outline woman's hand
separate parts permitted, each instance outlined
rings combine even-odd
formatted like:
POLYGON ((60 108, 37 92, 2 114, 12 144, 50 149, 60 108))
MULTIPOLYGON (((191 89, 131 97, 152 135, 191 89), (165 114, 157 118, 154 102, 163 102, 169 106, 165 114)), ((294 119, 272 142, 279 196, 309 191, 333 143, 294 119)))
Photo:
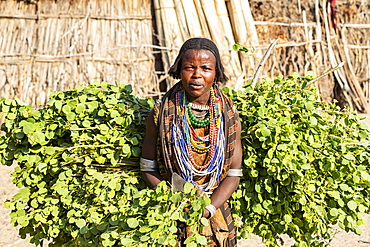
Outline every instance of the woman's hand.
POLYGON ((210 214, 209 210, 205 208, 203 213, 203 217, 207 219, 210 217, 210 214))
MULTIPOLYGON (((203 213, 203 217, 208 219, 210 216, 210 211, 209 213, 208 209, 204 209, 203 213)), ((187 213, 191 212, 190 211, 190 209, 188 208, 184 208, 184 212, 187 213)))

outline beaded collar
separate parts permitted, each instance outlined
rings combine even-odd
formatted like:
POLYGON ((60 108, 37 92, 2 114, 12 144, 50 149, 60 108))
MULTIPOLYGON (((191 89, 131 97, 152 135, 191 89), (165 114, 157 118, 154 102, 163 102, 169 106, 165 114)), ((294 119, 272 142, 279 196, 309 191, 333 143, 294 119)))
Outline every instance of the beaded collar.
POLYGON ((198 105, 191 102, 190 101, 189 105, 191 109, 202 111, 207 111, 209 110, 209 106, 207 105, 198 105))

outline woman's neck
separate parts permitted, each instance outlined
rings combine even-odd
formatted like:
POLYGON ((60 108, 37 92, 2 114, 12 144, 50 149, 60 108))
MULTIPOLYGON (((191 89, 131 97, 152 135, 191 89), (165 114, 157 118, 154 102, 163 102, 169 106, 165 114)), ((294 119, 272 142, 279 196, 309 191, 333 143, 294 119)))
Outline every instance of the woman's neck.
POLYGON ((207 105, 209 104, 210 96, 210 92, 207 93, 195 98, 190 96, 185 92, 186 97, 187 101, 193 103, 191 104, 202 105, 207 105))

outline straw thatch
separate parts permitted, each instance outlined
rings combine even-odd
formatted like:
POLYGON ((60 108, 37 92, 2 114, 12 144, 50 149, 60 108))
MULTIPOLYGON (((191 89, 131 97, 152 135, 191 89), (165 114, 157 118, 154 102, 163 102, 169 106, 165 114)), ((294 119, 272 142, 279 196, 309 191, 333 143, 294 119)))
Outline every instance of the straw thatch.
POLYGON ((361 112, 367 112, 370 95, 370 72, 369 67, 370 49, 369 32, 370 4, 363 0, 317 0, 313 1, 287 0, 276 1, 266 0, 134 0, 127 1, 103 0, 65 0, 61 1, 41 0, 23 1, 5 0, 0 2, 0 31, 0 97, 13 98, 17 97, 30 104, 44 104, 51 91, 64 90, 82 83, 88 83, 94 80, 133 84, 135 92, 145 97, 158 95, 175 82, 168 77, 166 72, 174 60, 182 43, 187 39, 193 37, 205 37, 214 40, 220 49, 223 61, 230 79, 227 86, 238 89, 252 78, 269 46, 278 39, 278 43, 267 58, 257 79, 267 76, 287 75, 297 72, 302 75, 312 70, 317 77, 345 60, 345 65, 334 72, 315 82, 323 100, 339 99, 341 105, 348 105, 361 112), (234 43, 257 49, 252 56, 231 50, 234 43))
POLYGON ((50 91, 64 90, 83 83, 89 83, 95 80, 111 82, 117 81, 133 85, 137 93, 142 93, 158 87, 153 79, 154 73, 154 59, 150 45, 152 44, 152 20, 150 0, 122 1, 111 0, 101 1, 80 0, 76 1, 60 1, 44 0, 28 2, 8 0, 10 1, 0 1, 0 62, 0 97, 19 98, 30 105, 45 104, 50 91))
POLYGON ((333 1, 327 0, 304 1, 296 0, 270 1, 250 0, 254 20, 261 45, 266 46, 276 38, 280 39, 279 43, 265 66, 265 75, 274 76, 280 73, 286 75, 296 72, 304 74, 312 70, 317 76, 344 61, 346 62, 344 66, 328 76, 316 82, 323 100, 331 100, 335 98, 339 100, 341 105, 348 105, 361 112, 369 112, 368 108, 370 92, 369 90, 370 74, 369 64, 370 44, 369 38, 370 34, 370 1, 352 0, 333 1))
MULTIPOLYGON (((203 37, 211 39, 218 45, 223 63, 224 63, 226 72, 230 78, 230 82, 226 85, 236 89, 241 87, 244 83, 246 75, 251 75, 256 66, 255 62, 259 57, 257 52, 254 57, 249 57, 245 54, 239 54, 231 49, 235 43, 240 43, 251 46, 258 45, 258 39, 249 39, 246 37, 257 37, 256 31, 252 22, 247 21, 252 19, 248 2, 241 0, 226 1, 221 0, 153 0, 158 31, 158 37, 159 45, 169 49, 162 50, 162 57, 165 71, 167 71, 172 63, 175 59, 182 44, 186 40, 192 37, 203 37)), ((172 80, 168 79, 168 88, 175 82, 172 80)))

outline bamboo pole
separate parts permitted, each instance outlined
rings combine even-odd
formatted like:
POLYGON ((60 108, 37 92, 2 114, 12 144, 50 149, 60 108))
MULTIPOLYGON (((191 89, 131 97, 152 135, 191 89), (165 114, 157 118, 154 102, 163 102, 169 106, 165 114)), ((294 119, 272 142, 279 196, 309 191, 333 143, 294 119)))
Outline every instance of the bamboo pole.
POLYGON ((186 22, 185 9, 183 8, 182 1, 180 0, 174 0, 174 8, 176 13, 178 25, 180 30, 179 35, 180 35, 182 40, 185 40, 189 38, 190 37, 189 33, 190 34, 188 26, 186 22))
MULTIPOLYGON (((199 19, 200 27, 202 33, 202 37, 210 39, 212 39, 207 21, 205 16, 204 9, 208 6, 204 6, 201 2, 201 0, 193 0, 197 13, 199 19)), ((208 1, 211 3, 212 3, 212 1, 208 1)))
POLYGON ((185 0, 181 0, 181 6, 184 11, 184 14, 188 33, 186 37, 184 37, 184 41, 189 38, 194 37, 200 37, 202 36, 201 23, 200 25, 198 14, 195 5, 193 1, 185 0))
MULTIPOLYGON (((218 18, 220 23, 222 27, 222 31, 225 42, 225 49, 231 58, 233 62, 233 71, 232 75, 233 75, 232 81, 228 83, 228 86, 237 90, 242 88, 244 84, 246 73, 245 69, 243 67, 243 61, 237 52, 231 50, 230 48, 236 43, 233 32, 231 20, 230 20, 226 3, 222 0, 215 0, 215 5, 218 18)), ((244 63, 246 67, 249 64, 244 63)))
MULTIPOLYGON (((231 32, 230 25, 224 29, 223 24, 227 25, 227 23, 222 23, 219 17, 215 2, 207 0, 201 0, 200 3, 202 4, 203 8, 204 17, 207 22, 210 34, 210 38, 215 41, 219 48, 221 57, 225 68, 226 72, 230 78, 231 83, 235 85, 236 77, 241 74, 240 62, 236 52, 230 52, 232 46, 235 42, 231 36, 227 36, 227 31, 231 32)), ((222 6, 219 5, 220 10, 223 11, 222 6)), ((226 14, 223 12, 221 12, 221 14, 226 14)))
POLYGON ((230 1, 228 2, 229 6, 229 9, 230 17, 233 23, 233 28, 235 40, 237 43, 242 44, 247 46, 247 38, 248 36, 247 29, 242 11, 243 11, 241 4, 239 0, 234 0, 236 1, 230 1))

